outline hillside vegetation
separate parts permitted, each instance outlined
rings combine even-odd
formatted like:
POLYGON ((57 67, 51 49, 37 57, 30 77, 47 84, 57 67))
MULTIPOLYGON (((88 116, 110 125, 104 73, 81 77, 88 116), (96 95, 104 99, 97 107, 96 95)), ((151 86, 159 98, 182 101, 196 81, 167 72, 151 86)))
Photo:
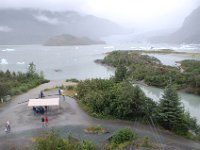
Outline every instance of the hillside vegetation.
POLYGON ((184 107, 176 91, 177 88, 194 87, 192 88, 199 89, 199 80, 196 75, 199 75, 199 61, 188 60, 181 62, 181 68, 179 68, 162 65, 158 59, 146 55, 142 55, 129 51, 113 51, 100 62, 111 66, 116 67, 115 76, 110 79, 96 79, 80 81, 77 87, 77 97, 82 107, 92 116, 100 118, 113 118, 129 120, 141 120, 147 123, 151 122, 151 123, 155 122, 164 128, 172 131, 178 134, 195 138, 199 138, 200 132, 200 127, 197 123, 196 119, 191 117, 189 113, 185 111, 184 107), (158 103, 147 97, 144 93, 138 86, 134 86, 132 81, 143 81, 148 84, 160 87, 165 87, 164 93, 158 103), (197 136, 191 135, 189 131, 193 131, 197 136))
POLYGON ((45 80, 42 74, 43 73, 39 74, 36 72, 36 68, 34 64, 30 62, 28 70, 26 73, 18 72, 10 72, 8 69, 6 72, 0 71, 0 98, 1 98, 5 99, 3 98, 7 95, 15 95, 23 93, 29 90, 30 89, 35 87, 43 83, 49 82, 47 81, 49 80, 45 80))
POLYGON ((177 89, 184 89, 188 92, 194 93, 200 95, 200 68, 197 66, 200 66, 200 61, 194 60, 185 60, 180 62, 180 66, 176 67, 168 66, 161 64, 161 63, 157 58, 146 55, 138 54, 137 52, 131 51, 115 51, 110 53, 102 60, 99 61, 103 64, 104 64, 115 67, 120 66, 125 66, 127 70, 126 78, 130 80, 131 81, 143 81, 147 84, 152 86, 161 87, 166 87, 169 81, 173 84, 174 84, 177 89))

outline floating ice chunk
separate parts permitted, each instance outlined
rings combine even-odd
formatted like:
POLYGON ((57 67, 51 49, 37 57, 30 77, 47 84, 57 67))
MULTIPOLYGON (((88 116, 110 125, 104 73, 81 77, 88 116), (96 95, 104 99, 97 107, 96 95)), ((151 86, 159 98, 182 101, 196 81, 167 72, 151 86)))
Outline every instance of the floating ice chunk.
POLYGON ((75 49, 78 50, 79 48, 80 47, 76 46, 75 49))
POLYGON ((26 63, 24 62, 17 62, 18 65, 24 65, 26 63))
POLYGON ((105 49, 114 49, 114 46, 107 46, 105 47, 103 48, 105 49))
POLYGON ((2 51, 6 51, 10 52, 11 51, 15 51, 15 49, 5 48, 7 49, 3 49, 2 51))
POLYGON ((6 59, 2 58, 0 62, 1 65, 7 65, 8 63, 8 61, 6 59))

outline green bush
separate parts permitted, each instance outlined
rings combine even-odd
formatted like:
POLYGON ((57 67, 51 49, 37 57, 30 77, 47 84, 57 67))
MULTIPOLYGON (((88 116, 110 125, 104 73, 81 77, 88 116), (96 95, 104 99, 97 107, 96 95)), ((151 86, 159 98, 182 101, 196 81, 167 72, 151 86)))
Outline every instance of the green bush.
POLYGON ((74 86, 66 86, 67 90, 73 90, 77 87, 74 86))
POLYGON ((77 82, 75 83, 79 82, 79 80, 74 78, 70 78, 72 79, 66 79, 66 82, 77 82))
POLYGON ((111 142, 118 145, 119 144, 126 142, 135 140, 136 138, 137 140, 137 134, 134 132, 129 128, 123 128, 115 132, 114 133, 112 136, 111 142))
POLYGON ((82 145, 82 150, 95 150, 96 148, 94 144, 90 141, 86 140, 83 140, 82 145))
POLYGON ((81 142, 74 138, 70 136, 67 138, 61 138, 59 134, 55 131, 53 130, 49 132, 48 132, 42 136, 36 138, 35 142, 33 146, 33 150, 94 150, 96 149, 95 145, 91 142, 87 140, 84 140, 81 142))

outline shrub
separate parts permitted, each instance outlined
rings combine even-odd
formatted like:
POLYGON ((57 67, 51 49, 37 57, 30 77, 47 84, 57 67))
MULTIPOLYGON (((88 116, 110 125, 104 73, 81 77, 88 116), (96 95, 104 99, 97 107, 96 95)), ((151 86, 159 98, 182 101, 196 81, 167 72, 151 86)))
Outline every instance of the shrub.
POLYGON ((77 88, 74 86, 66 86, 67 90, 75 90, 77 88))
POLYGON ((94 150, 96 149, 95 145, 91 142, 87 140, 84 140, 81 142, 74 138, 70 136, 67 138, 61 138, 59 134, 56 131, 52 130, 49 132, 48 132, 42 136, 36 138, 35 143, 33 146, 33 150, 94 150))
POLYGON ((83 140, 82 145, 82 150, 95 150, 96 148, 94 144, 90 141, 86 140, 83 140))
POLYGON ((94 125, 96 126, 90 126, 83 130, 87 133, 100 134, 108 132, 107 131, 107 130, 99 125, 94 125))
POLYGON ((143 140, 141 147, 142 146, 143 147, 154 148, 155 146, 152 141, 151 141, 149 137, 145 137, 143 140))
POLYGON ((125 142, 132 141, 136 139, 137 139, 137 134, 134 132, 129 128, 123 128, 115 132, 114 133, 112 136, 111 142, 115 144, 120 144, 125 142))
POLYGON ((74 78, 70 78, 72 79, 66 79, 66 82, 77 82, 75 83, 79 82, 79 80, 74 78))

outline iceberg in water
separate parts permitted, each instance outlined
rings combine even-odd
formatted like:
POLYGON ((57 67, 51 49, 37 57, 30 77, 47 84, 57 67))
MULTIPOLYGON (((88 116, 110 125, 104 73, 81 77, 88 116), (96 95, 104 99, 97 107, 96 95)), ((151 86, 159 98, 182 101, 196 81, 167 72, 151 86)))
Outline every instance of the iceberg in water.
POLYGON ((104 49, 114 49, 116 47, 112 46, 108 46, 104 47, 104 49))
POLYGON ((195 45, 191 44, 182 44, 180 47, 180 49, 187 49, 185 50, 189 49, 187 50, 193 49, 197 49, 199 48, 195 45))
POLYGON ((3 49, 2 51, 6 51, 10 52, 11 51, 15 51, 15 49, 5 48, 7 49, 3 49))
POLYGON ((8 62, 6 59, 2 58, 0 62, 1 65, 5 65, 9 63, 8 62))
POLYGON ((26 63, 24 62, 17 62, 18 65, 24 65, 26 63))

